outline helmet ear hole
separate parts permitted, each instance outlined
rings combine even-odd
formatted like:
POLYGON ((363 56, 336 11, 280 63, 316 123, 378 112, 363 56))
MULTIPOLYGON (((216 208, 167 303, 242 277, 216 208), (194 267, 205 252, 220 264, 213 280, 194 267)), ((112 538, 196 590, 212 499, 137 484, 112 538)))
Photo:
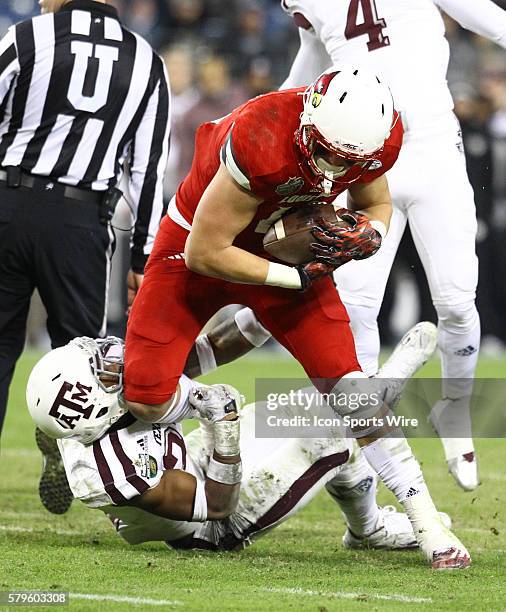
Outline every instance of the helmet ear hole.
POLYGON ((103 407, 98 413, 95 418, 100 418, 106 415, 109 409, 108 407, 103 407))

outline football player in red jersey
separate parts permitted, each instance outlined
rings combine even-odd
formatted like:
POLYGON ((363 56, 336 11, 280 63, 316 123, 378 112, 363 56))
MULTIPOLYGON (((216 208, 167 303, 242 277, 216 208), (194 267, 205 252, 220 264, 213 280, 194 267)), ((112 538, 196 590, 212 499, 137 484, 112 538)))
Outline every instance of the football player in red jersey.
MULTIPOLYGON (((379 78, 358 67, 340 66, 322 74, 308 90, 296 89, 272 93, 253 99, 218 121, 201 125, 196 134, 196 151, 190 173, 180 186, 159 231, 142 286, 131 312, 126 338, 124 399, 126 407, 140 420, 162 422, 185 399, 178 385, 188 354, 201 328, 216 311, 227 304, 238 303, 251 307, 262 324, 296 357, 320 391, 345 392, 362 377, 347 316, 329 274, 349 260, 369 257, 379 249, 391 217, 391 203, 385 172, 396 162, 402 141, 402 130, 389 89, 379 78), (297 203, 330 200, 347 189, 356 225, 348 230, 327 225, 315 230, 315 261, 297 268, 268 260, 262 246, 262 235, 275 220, 297 203)), ((443 526, 429 494, 419 466, 400 430, 384 438, 384 432, 368 428, 356 434, 371 465, 404 507, 415 528, 420 545, 434 568, 465 567, 471 560, 462 544, 443 526)), ((343 416, 352 412, 350 407, 334 407, 343 416)), ((378 412, 369 406, 364 409, 369 418, 378 412)))

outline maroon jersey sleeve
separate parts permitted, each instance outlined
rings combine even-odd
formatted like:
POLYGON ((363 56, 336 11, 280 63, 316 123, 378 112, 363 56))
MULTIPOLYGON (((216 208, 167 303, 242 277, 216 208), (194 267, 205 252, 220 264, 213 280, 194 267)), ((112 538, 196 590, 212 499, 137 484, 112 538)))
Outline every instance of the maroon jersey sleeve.
POLYGON ((371 182, 391 169, 395 163, 399 155, 403 139, 403 126, 399 114, 395 110, 395 124, 391 131, 390 135, 385 144, 383 150, 377 159, 379 163, 373 164, 373 169, 368 170, 363 177, 360 178, 359 183, 366 183, 371 182))

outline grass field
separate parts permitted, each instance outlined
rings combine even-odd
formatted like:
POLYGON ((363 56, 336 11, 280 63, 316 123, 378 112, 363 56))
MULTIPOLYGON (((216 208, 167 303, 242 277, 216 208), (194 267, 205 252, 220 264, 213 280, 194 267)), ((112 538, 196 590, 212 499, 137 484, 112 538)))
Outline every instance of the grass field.
MULTIPOLYGON (((451 514, 456 532, 470 548, 474 564, 468 571, 439 574, 428 569, 419 553, 359 552, 345 551, 340 544, 344 528, 335 504, 324 493, 298 515, 242 553, 224 554, 174 552, 157 543, 131 548, 116 536, 106 517, 75 502, 70 512, 60 517, 48 514, 38 500, 37 489, 40 461, 33 439, 33 429, 24 402, 24 383, 36 356, 27 353, 18 365, 11 396, 0 461, 0 590, 61 590, 69 592, 72 610, 174 609, 189 610, 311 610, 323 612, 329 610, 506 610, 506 493, 506 442, 502 440, 478 440, 477 445, 481 468, 482 486, 473 494, 460 491, 447 474, 438 440, 414 440, 413 445, 439 508, 451 514)), ((209 379, 231 382, 253 400, 254 377, 296 376, 301 373, 294 362, 283 357, 272 359, 260 356, 228 366, 209 379)), ((505 377, 505 361, 481 361, 479 375, 505 377)), ((423 373, 437 377, 437 363, 428 363, 423 373)), ((382 489, 379 501, 391 503, 391 497, 382 489)))

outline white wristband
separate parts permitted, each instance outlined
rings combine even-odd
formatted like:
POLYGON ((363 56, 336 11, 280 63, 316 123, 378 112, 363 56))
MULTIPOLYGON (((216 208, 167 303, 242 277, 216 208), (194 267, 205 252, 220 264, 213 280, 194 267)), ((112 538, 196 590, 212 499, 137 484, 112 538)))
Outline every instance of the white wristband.
POLYGON ((235 485, 241 482, 242 476, 242 466, 241 461, 233 464, 224 464, 211 457, 207 472, 206 477, 219 483, 229 485, 235 485))
POLYGON ((250 308, 243 308, 235 314, 235 322, 239 330, 246 340, 256 347, 262 346, 271 336, 270 332, 264 328, 250 308))
POLYGON ((208 510, 207 499, 205 491, 205 485, 204 481, 197 479, 193 512, 192 521, 204 522, 207 520, 208 510))
POLYGON ((296 268, 273 262, 269 262, 268 273, 265 281, 265 285, 274 286, 291 289, 302 289, 302 284, 298 270, 296 268))
POLYGON ((378 220, 372 220, 371 219, 370 224, 380 235, 383 240, 386 236, 388 231, 385 224, 382 222, 378 220))
POLYGON ((229 457, 237 455, 240 453, 240 423, 238 418, 237 420, 220 421, 213 423, 214 435, 214 449, 216 453, 224 457, 229 457))
POLYGON ((206 333, 198 337, 195 342, 196 351, 200 366, 201 374, 205 374, 216 369, 217 365, 213 349, 208 337, 206 333))

